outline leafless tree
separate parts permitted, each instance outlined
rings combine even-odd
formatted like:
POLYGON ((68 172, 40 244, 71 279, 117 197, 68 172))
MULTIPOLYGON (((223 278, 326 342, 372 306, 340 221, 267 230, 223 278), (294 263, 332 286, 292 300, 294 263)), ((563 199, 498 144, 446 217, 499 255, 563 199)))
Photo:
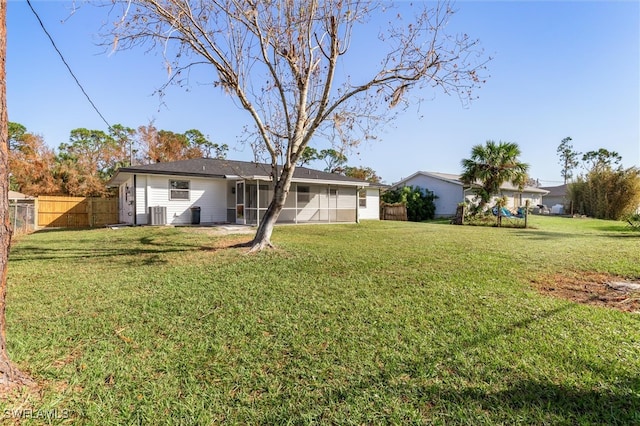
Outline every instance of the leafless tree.
POLYGON ((473 90, 483 83, 479 74, 487 62, 477 41, 465 35, 447 35, 444 30, 453 11, 448 1, 439 2, 430 8, 419 2, 423 8, 406 20, 389 2, 349 0, 113 0, 116 25, 108 30, 109 40, 117 48, 132 48, 144 45, 148 50, 159 49, 163 53, 170 75, 169 83, 185 82, 194 66, 207 65, 215 71, 213 84, 229 95, 250 115, 253 124, 254 148, 270 160, 274 178, 274 196, 252 242, 252 251, 270 247, 273 227, 285 203, 297 161, 315 135, 332 134, 344 145, 354 145, 372 136, 372 125, 391 119, 410 102, 409 93, 427 87, 438 87, 448 93, 455 93, 465 101, 471 98, 473 90), (379 64, 349 64, 346 60, 353 47, 353 36, 374 21, 383 25, 377 37, 370 40, 367 57, 379 57, 379 64))

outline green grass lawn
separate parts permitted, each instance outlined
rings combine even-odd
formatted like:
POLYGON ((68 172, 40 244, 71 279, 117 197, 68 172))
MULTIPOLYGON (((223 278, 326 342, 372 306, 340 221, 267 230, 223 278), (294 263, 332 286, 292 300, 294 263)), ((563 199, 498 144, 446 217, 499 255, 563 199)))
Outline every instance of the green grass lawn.
POLYGON ((15 241, 10 258, 7 322, 8 348, 13 360, 43 386, 40 396, 26 394, 0 402, 1 413, 10 418, 11 410, 31 408, 24 424, 56 423, 103 425, 144 424, 188 425, 237 424, 640 424, 640 315, 573 303, 537 294, 530 282, 553 274, 599 272, 640 280, 640 233, 628 230, 623 223, 569 218, 532 217, 532 229, 455 226, 439 223, 366 222, 359 225, 282 226, 275 229, 273 240, 279 249, 250 255, 231 245, 249 240, 249 235, 214 236, 207 229, 159 227, 38 232, 15 241))

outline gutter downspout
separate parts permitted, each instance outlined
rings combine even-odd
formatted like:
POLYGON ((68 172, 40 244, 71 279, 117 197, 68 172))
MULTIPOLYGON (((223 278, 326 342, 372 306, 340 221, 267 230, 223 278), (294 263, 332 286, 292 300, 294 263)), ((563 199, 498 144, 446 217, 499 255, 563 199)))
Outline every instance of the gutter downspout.
POLYGON ((132 196, 133 206, 133 222, 134 226, 137 226, 137 197, 136 198, 137 192, 137 176, 135 173, 133 176, 133 189, 132 187, 133 192, 132 196))
POLYGON ((359 224, 360 222, 360 211, 359 207, 360 201, 359 203, 360 195, 359 197, 360 191, 364 189, 364 187, 356 187, 356 198, 355 196, 356 202, 356 223, 359 224))

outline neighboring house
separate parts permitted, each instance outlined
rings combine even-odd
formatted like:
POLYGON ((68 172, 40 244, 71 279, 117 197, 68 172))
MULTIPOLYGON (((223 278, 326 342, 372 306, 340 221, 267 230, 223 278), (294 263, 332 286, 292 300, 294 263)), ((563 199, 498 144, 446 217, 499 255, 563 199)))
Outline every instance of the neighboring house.
MULTIPOLYGON (((476 196, 473 191, 473 187, 462 183, 459 175, 443 173, 419 171, 395 184, 391 186, 391 189, 399 188, 405 186, 412 186, 427 189, 432 192, 438 197, 435 200, 435 217, 450 217, 455 215, 458 204, 466 200, 472 201, 476 196)), ((548 192, 540 188, 526 187, 521 191, 516 187, 506 182, 501 189, 501 195, 507 196, 507 207, 513 209, 525 205, 527 200, 534 206, 542 203, 542 196, 548 192)))
POLYGON ((567 206, 569 202, 568 195, 568 188, 567 184, 557 186, 543 187, 539 188, 548 191, 548 193, 544 195, 541 204, 551 207, 557 205, 567 206))
MULTIPOLYGON (((539 188, 548 191, 548 194, 543 196, 543 204, 551 208, 551 207, 559 205, 563 205, 563 212, 567 214, 573 214, 575 210, 572 205, 572 202, 569 195, 568 184, 564 184, 557 186, 543 187, 539 188)), ((635 212, 640 214, 640 204, 635 212)))
MULTIPOLYGON (((257 225, 263 216, 272 198, 274 185, 272 181, 270 165, 257 163, 214 159, 194 159, 121 168, 109 182, 109 187, 119 187, 120 222, 135 225, 160 224, 220 223, 232 223, 257 225)), ((379 219, 379 188, 371 188, 369 182, 297 166, 286 203, 278 218, 278 223, 311 223, 356 222, 362 219, 379 219)))

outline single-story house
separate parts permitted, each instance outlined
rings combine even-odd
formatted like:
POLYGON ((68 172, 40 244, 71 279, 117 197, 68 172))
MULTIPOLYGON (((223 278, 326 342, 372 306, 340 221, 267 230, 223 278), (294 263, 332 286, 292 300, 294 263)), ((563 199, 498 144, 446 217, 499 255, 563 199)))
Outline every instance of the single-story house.
POLYGON ((566 184, 556 186, 542 187, 540 188, 549 192, 543 196, 542 204, 543 204, 549 207, 559 206, 559 205, 563 206, 563 211, 568 212, 571 210, 569 205, 570 201, 568 198, 568 185, 566 184))
MULTIPOLYGON (((541 187, 540 189, 548 190, 547 194, 543 196, 543 204, 551 208, 552 208, 552 213, 558 213, 573 214, 575 210, 569 195, 569 188, 567 184, 557 186, 541 187), (562 211, 554 210, 553 206, 563 206, 562 211)), ((634 212, 640 214, 640 204, 634 212)))
MULTIPOLYGON (((394 189, 406 186, 412 186, 426 189, 434 193, 437 197, 435 200, 435 217, 450 217, 455 215, 458 204, 466 200, 472 201, 476 196, 473 191, 473 186, 463 184, 460 179, 460 175, 435 172, 418 171, 410 176, 394 184, 389 188, 394 189)), ((530 187, 525 187, 522 191, 518 188, 509 183, 504 183, 501 188, 501 195, 507 196, 507 208, 515 209, 525 205, 527 200, 533 206, 542 203, 542 196, 548 192, 540 188, 530 187)))
MULTIPOLYGON (((250 162, 203 158, 120 168, 107 185, 118 188, 120 205, 119 218, 121 223, 136 225, 211 223, 231 223, 257 225, 263 216, 272 198, 274 185, 270 165, 250 162)), ((315 223, 356 222, 362 219, 379 219, 379 189, 362 180, 297 166, 294 173, 291 188, 284 207, 278 219, 278 223, 315 223)))

